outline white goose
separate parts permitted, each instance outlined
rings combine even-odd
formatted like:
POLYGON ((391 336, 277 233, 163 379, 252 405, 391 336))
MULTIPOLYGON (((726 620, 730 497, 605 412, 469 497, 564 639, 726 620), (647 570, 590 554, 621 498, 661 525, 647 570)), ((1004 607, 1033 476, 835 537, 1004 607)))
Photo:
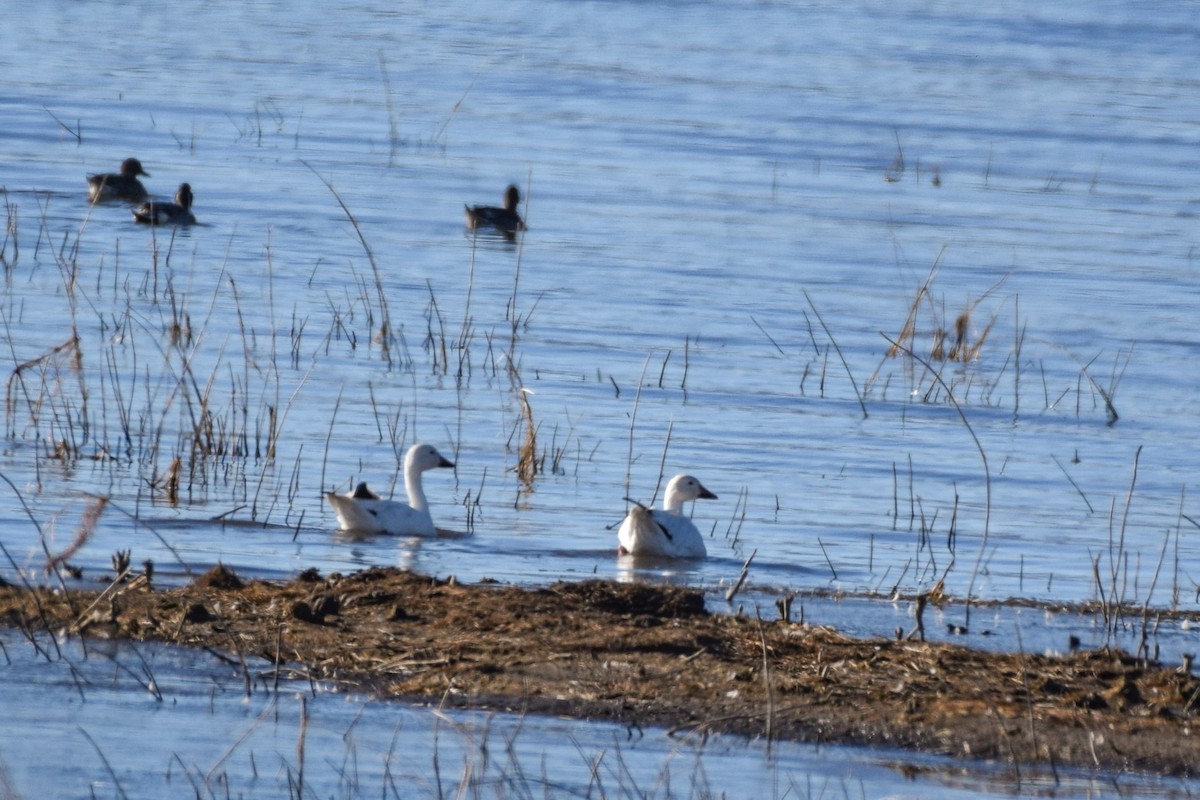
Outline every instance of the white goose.
POLYGON ((704 487, 697 479, 689 475, 677 475, 667 484, 662 509, 649 509, 635 504, 621 524, 618 532, 619 554, 658 556, 674 558, 705 558, 706 548, 699 530, 683 510, 683 503, 697 499, 716 499, 717 496, 704 487))
POLYGON ((408 503, 383 499, 367 488, 366 483, 360 483, 353 492, 344 495, 331 492, 325 494, 335 512, 341 529, 367 533, 412 536, 437 536, 437 531, 430 514, 422 485, 422 472, 441 467, 453 468, 455 464, 446 459, 431 445, 418 443, 409 448, 404 459, 404 472, 408 503))

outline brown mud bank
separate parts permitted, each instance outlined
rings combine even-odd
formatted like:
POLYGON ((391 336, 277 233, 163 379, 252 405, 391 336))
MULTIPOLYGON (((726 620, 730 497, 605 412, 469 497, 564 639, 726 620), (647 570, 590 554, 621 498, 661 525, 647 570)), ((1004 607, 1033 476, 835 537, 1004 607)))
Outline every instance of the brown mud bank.
POLYGON ((242 658, 254 656, 340 686, 381 696, 461 707, 487 708, 664 726, 674 735, 722 732, 790 740, 884 745, 962 757, 1195 776, 1200 764, 1200 679, 1171 667, 1142 663, 1120 652, 1090 651, 1060 657, 987 653, 954 645, 905 641, 851 639, 829 629, 790 622, 706 613, 702 594, 686 589, 592 580, 530 590, 493 584, 463 585, 392 569, 371 569, 346 576, 306 573, 287 583, 246 581, 218 568, 184 587, 159 592, 140 579, 101 591, 0 588, 0 622, 13 627, 201 647, 242 658))

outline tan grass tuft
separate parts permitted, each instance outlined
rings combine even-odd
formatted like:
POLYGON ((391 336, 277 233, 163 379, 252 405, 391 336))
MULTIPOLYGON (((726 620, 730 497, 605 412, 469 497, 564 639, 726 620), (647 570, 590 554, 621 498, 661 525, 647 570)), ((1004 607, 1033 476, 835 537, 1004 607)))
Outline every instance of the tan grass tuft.
POLYGON ((46 571, 51 572, 57 568, 65 565, 67 561, 82 549, 90 539, 94 532, 103 511, 108 502, 108 497, 93 497, 89 498, 74 538, 70 545, 59 553, 52 555, 48 553, 46 571))
POLYGON ((518 394, 525 423, 525 433, 518 457, 517 472, 519 479, 527 488, 531 488, 539 470, 539 462, 537 452, 537 440, 536 427, 531 406, 527 398, 529 390, 522 388, 518 394))

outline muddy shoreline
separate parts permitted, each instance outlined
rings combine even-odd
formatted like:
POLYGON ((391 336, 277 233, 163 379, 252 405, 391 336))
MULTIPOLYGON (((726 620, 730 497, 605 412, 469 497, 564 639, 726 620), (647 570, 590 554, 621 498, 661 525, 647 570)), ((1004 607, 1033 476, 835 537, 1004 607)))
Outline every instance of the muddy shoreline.
POLYGON ((245 581, 219 567, 181 588, 157 591, 142 576, 102 590, 55 590, 0 586, 0 623, 18 628, 206 648, 238 660, 255 657, 349 689, 410 701, 615 721, 631 727, 661 725, 674 735, 724 733, 812 742, 880 745, 969 758, 1194 777, 1200 769, 1200 680, 1172 666, 1143 663, 1122 652, 1097 650, 1062 656, 995 654, 944 643, 850 638, 820 626, 706 612, 702 593, 682 588, 592 580, 528 589, 490 584, 465 585, 382 567, 327 578, 308 571, 290 582, 245 581))

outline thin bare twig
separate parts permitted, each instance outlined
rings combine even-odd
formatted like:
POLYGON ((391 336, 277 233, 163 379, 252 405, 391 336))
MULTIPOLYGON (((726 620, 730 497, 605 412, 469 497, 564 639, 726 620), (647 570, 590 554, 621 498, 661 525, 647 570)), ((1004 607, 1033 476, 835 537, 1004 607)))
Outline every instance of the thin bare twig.
POLYGON ((979 552, 972 573, 966 597, 964 603, 965 623, 969 628, 969 618, 974 585, 987 547, 990 528, 991 502, 991 488, 990 471, 985 450, 950 387, 925 359, 915 353, 912 349, 893 340, 881 332, 886 341, 898 350, 906 353, 925 367, 945 391, 972 439, 979 453, 984 471, 985 485, 985 512, 983 529, 979 552))
POLYGON ((815 316, 825 332, 838 355, 851 383, 863 413, 864 420, 869 416, 864 401, 844 356, 840 348, 820 314, 808 293, 804 290, 804 294, 815 316))

